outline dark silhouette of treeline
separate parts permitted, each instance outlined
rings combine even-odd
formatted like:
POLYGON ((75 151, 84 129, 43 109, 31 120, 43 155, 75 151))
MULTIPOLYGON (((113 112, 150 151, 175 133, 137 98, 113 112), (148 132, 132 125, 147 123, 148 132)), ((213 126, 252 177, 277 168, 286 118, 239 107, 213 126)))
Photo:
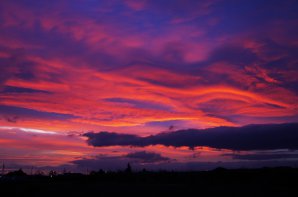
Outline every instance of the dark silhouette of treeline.
POLYGON ((2 193, 11 196, 72 196, 124 196, 186 196, 257 196, 298 196, 298 168, 285 167, 250 169, 231 169, 219 168, 209 171, 189 171, 185 172, 171 171, 149 171, 145 170, 134 172, 129 165, 125 170, 116 172, 110 171, 107 172, 102 170, 92 171, 88 174, 74 173, 66 172, 59 174, 54 171, 50 171, 47 175, 38 174, 28 175, 21 170, 10 172, 2 176, 0 180, 0 197, 2 193))

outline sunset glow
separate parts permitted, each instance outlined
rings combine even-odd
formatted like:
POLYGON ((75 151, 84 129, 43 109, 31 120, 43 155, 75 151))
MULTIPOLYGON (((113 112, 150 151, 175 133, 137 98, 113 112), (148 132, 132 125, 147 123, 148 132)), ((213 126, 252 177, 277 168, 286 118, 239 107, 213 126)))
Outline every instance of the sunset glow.
MULTIPOLYGON (((136 0, 94 1, 61 1, 5 0, 0 3, 0 160, 12 168, 22 166, 27 167, 48 168, 53 167, 80 170, 87 168, 104 168, 119 169, 130 160, 137 166, 144 166, 154 169, 164 168, 199 169, 207 169, 205 162, 211 162, 213 168, 217 162, 238 163, 244 162, 239 155, 260 154, 274 154, 277 150, 287 154, 291 147, 283 146, 282 150, 268 147, 263 149, 244 148, 235 156, 237 149, 217 147, 217 143, 200 143, 194 147, 186 144, 182 146, 166 141, 156 141, 139 145, 140 141, 129 141, 138 138, 151 140, 150 136, 158 138, 160 133, 166 134, 187 129, 196 129, 208 132, 217 127, 240 127, 253 124, 277 124, 298 122, 298 2, 290 0, 257 1, 190 0, 158 1, 136 0), (105 131, 107 136, 93 135, 105 131), (103 144, 98 142, 99 138, 107 140, 103 144)), ((291 158, 289 162, 296 162, 295 158, 291 158)))

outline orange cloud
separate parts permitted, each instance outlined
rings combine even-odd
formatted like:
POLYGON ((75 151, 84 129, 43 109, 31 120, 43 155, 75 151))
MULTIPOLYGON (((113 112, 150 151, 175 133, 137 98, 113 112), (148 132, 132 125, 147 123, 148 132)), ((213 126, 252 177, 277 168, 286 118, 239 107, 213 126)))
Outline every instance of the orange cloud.
MULTIPOLYGON (((76 117, 68 120, 70 125, 86 125, 114 127, 134 126, 157 121, 161 122, 165 121, 180 120, 195 122, 204 127, 211 127, 223 125, 236 125, 236 124, 224 118, 213 116, 210 112, 206 112, 199 107, 212 102, 215 106, 212 108, 217 108, 228 109, 230 114, 252 116, 273 117, 289 115, 295 115, 297 112, 297 106, 289 102, 285 99, 275 99, 275 92, 265 95, 258 91, 246 90, 226 85, 199 85, 204 79, 199 76, 177 74, 164 69, 160 69, 146 66, 130 67, 123 70, 104 72, 82 67, 78 69, 71 66, 66 62, 62 64, 56 60, 42 60, 39 58, 30 58, 37 61, 35 62, 40 65, 37 70, 42 69, 46 63, 49 67, 47 68, 57 68, 64 73, 58 81, 47 81, 47 76, 33 81, 21 79, 10 79, 6 81, 6 85, 16 87, 48 91, 50 93, 5 93, 0 96, 0 104, 5 105, 27 108, 47 112, 52 112, 64 114, 70 114, 76 117), (119 101, 112 101, 108 99, 120 98, 119 101), (227 101, 239 101, 237 104, 232 102, 224 102, 227 101), (128 101, 121 101, 121 99, 128 99, 128 101), (222 100, 218 103, 212 101, 222 100), (176 86, 183 83, 182 87, 176 86)), ((43 73, 50 76, 53 71, 55 74, 55 69, 48 69, 43 73)), ((224 115, 230 116, 224 110, 224 115)))

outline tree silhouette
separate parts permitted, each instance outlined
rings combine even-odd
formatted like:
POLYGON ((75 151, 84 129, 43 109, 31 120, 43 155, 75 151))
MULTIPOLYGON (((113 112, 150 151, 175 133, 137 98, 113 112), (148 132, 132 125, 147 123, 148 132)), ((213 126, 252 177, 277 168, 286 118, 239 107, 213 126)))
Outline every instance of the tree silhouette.
POLYGON ((132 169, 130 163, 129 164, 128 162, 127 167, 125 170, 126 173, 131 173, 132 171, 132 169))
POLYGON ((25 176, 28 175, 24 172, 23 171, 21 167, 19 170, 7 173, 7 176, 25 176))

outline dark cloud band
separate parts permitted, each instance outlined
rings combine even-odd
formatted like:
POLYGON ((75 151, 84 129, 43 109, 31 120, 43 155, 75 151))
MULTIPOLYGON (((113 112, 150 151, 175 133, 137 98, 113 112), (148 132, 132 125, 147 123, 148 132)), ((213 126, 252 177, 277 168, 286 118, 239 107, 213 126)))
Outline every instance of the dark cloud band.
POLYGON ((195 129, 181 130, 169 133, 163 133, 146 137, 140 137, 136 135, 121 134, 106 132, 92 133, 94 132, 85 133, 84 136, 88 137, 87 144, 98 147, 119 145, 122 146, 144 146, 161 144, 161 145, 178 147, 185 146, 192 148, 198 146, 206 146, 219 149, 242 150, 262 150, 285 149, 298 149, 298 123, 289 123, 287 124, 278 124, 256 125, 250 125, 242 127, 220 127, 201 130, 195 129))

